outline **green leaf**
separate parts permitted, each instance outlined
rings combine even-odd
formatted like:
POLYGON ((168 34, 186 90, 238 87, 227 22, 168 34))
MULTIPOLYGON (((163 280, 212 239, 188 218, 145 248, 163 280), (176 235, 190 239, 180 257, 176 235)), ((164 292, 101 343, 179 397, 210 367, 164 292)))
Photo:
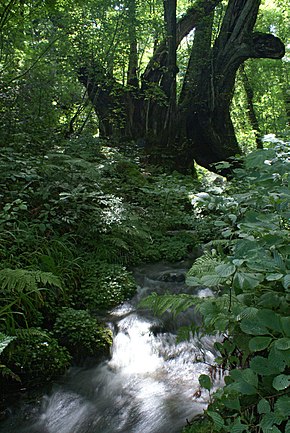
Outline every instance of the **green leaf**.
POLYGON ((216 266, 215 270, 216 272, 220 277, 227 278, 232 275, 233 275, 236 269, 236 268, 234 265, 230 264, 223 263, 225 264, 221 264, 217 266, 216 266))
MULTIPOLYGON (((278 424, 279 425, 283 421, 283 417, 279 416, 280 415, 273 412, 269 413, 268 413, 263 416, 259 425, 260 425, 264 433, 265 432, 269 432, 267 433, 273 432, 277 432, 277 430, 274 429, 278 427, 274 426, 274 424, 278 424)), ((279 428, 278 431, 280 433, 280 432, 279 428)))
POLYGON ((212 387, 212 383, 210 377, 207 375, 203 374, 199 376, 199 383, 201 387, 207 389, 209 392, 212 387))
POLYGON ((254 356, 250 362, 250 368, 256 373, 260 375, 265 376, 276 374, 277 374, 284 370, 285 365, 281 359, 282 364, 282 368, 280 363, 276 364, 272 362, 269 358, 267 358, 260 356, 254 356))
POLYGON ((224 425, 224 421, 223 419, 218 413, 210 411, 207 411, 207 413, 212 419, 215 425, 215 427, 218 431, 225 426, 224 425))
POLYGON ((253 395, 257 393, 258 382, 258 378, 254 371, 252 369, 248 368, 249 369, 239 370, 232 370, 230 373, 230 377, 231 377, 236 381, 231 384, 228 385, 228 388, 233 390, 238 391, 245 395, 253 395))
POLYGON ((280 320, 280 316, 270 309, 262 309, 258 311, 257 316, 258 319, 260 323, 270 329, 275 331, 282 332, 282 328, 280 320))
POLYGON ((8 344, 16 338, 16 337, 4 335, 1 331, 0 333, 0 354, 2 353, 4 349, 8 346, 8 344))
POLYGON ((286 336, 290 337, 290 316, 288 317, 282 317, 281 320, 282 329, 286 336))
POLYGON ((231 409, 238 411, 240 411, 241 407, 240 402, 238 398, 232 398, 226 397, 228 398, 221 398, 221 401, 224 405, 225 406, 231 409))
POLYGON ((256 335, 260 335, 269 334, 269 332, 267 328, 256 319, 252 317, 248 317, 250 318, 245 318, 240 322, 240 326, 241 330, 247 334, 256 335))
POLYGON ((278 398, 275 404, 275 412, 277 412, 277 415, 281 417, 283 418, 281 419, 288 419, 290 416, 290 397, 286 395, 285 395, 278 398))
POLYGON ((275 281, 280 280, 283 276, 283 274, 279 273, 274 273, 276 274, 272 273, 274 274, 270 274, 266 276, 266 280, 269 281, 275 281))
POLYGON ((289 420, 286 425, 285 428, 285 433, 290 433, 290 420, 289 420))
POLYGON ((236 272, 236 273, 233 280, 233 286, 235 289, 244 291, 248 290, 253 289, 259 285, 261 281, 263 281, 264 277, 263 274, 255 273, 249 273, 238 271, 240 272, 236 272))
POLYGON ((275 341, 275 345, 276 349, 284 351, 290 349, 290 338, 284 337, 286 338, 281 338, 275 341))
POLYGON ((223 281, 224 283, 225 279, 220 277, 220 276, 213 274, 211 275, 204 275, 201 279, 201 284, 210 287, 214 287, 220 285, 223 281))
POLYGON ((287 290, 289 289, 290 285, 290 274, 287 274, 283 279, 283 287, 287 290))
POLYGON ((260 351, 265 349, 268 347, 272 340, 272 337, 270 337, 264 336, 266 337, 260 336, 262 337, 253 337, 249 342, 249 348, 251 351, 252 352, 260 351))
POLYGON ((248 431, 248 429, 247 425, 241 423, 240 420, 241 419, 237 419, 233 425, 231 427, 231 433, 241 433, 245 431, 248 431))
POLYGON ((276 390, 280 391, 285 389, 289 387, 290 385, 290 375, 287 375, 281 374, 277 376, 276 376, 273 381, 273 386, 276 390))
POLYGON ((269 402, 265 399, 261 399, 258 404, 257 407, 258 412, 259 414, 263 414, 270 413, 271 412, 271 408, 269 402))

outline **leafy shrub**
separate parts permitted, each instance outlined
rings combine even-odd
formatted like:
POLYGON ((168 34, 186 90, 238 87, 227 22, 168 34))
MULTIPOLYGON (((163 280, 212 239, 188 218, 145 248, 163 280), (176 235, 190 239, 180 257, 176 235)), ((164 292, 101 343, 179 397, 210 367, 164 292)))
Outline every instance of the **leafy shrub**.
POLYGON ((143 255, 143 260, 145 261, 152 262, 160 260, 165 260, 169 262, 176 262, 181 260, 188 256, 189 253, 195 248, 196 242, 196 237, 194 233, 183 231, 178 231, 171 234, 170 233, 166 234, 157 233, 153 234, 153 238, 151 244, 144 246, 143 255))
POLYGON ((20 378, 23 383, 28 382, 39 383, 44 380, 49 380, 52 378, 64 373, 65 369, 70 365, 71 358, 66 348, 60 347, 56 339, 47 332, 37 328, 30 328, 16 331, 15 339, 4 349, 1 355, 1 361, 15 374, 20 378))
POLYGON ((110 330, 101 324, 86 311, 84 310, 76 310, 72 308, 64 308, 57 318, 54 327, 54 333, 55 335, 63 346, 67 347, 70 352, 75 359, 80 360, 90 356, 99 356, 108 352, 112 342, 112 334, 110 330))
POLYGON ((80 290, 76 294, 76 302, 80 307, 91 310, 103 310, 111 308, 132 297, 136 289, 136 284, 131 274, 126 269, 120 265, 112 265, 110 264, 91 261, 87 263, 80 290))
MULTIPOLYGON (((216 361, 228 374, 225 378, 225 386, 214 394, 212 402, 206 412, 207 419, 213 426, 212 431, 229 432, 278 432, 290 431, 290 399, 289 395, 290 379, 290 299, 289 294, 290 282, 289 215, 289 147, 286 143, 273 149, 254 151, 245 160, 245 169, 237 170, 235 180, 228 187, 228 196, 224 190, 220 196, 212 197, 209 193, 199 196, 198 205, 202 215, 215 235, 221 236, 211 242, 211 252, 207 252, 194 263, 187 276, 187 285, 195 287, 210 287, 216 290, 216 297, 200 298, 188 294, 176 295, 166 295, 160 298, 155 294, 142 303, 151 307, 157 312, 162 313, 169 309, 177 314, 194 305, 202 318, 202 324, 200 328, 190 327, 191 331, 223 336, 223 340, 215 344, 220 353, 216 361)), ((200 379, 200 386, 209 390, 212 386, 210 376, 202 375, 200 379)))

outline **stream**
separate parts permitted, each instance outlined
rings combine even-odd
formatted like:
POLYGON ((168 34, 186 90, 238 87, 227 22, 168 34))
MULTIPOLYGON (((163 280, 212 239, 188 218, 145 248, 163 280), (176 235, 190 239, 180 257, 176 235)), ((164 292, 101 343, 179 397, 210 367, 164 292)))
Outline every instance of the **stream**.
MULTIPOLYGON (((184 263, 175 266, 162 264, 146 265, 135 270, 135 276, 138 286, 136 296, 130 301, 113 310, 108 318, 108 323, 114 334, 111 358, 93 367, 72 368, 62 380, 54 384, 52 390, 40 398, 38 406, 35 402, 33 407, 27 403, 17 408, 11 408, 11 413, 7 420, 0 423, 0 433, 7 433, 179 433, 184 425, 195 415, 202 412, 208 402, 208 395, 206 391, 199 392, 198 378, 200 374, 208 374, 208 364, 213 364, 215 355, 211 338, 194 339, 176 344, 176 335, 177 327, 198 320, 192 308, 179 317, 178 322, 174 321, 169 313, 161 320, 153 316, 150 312, 137 309, 139 301, 153 291, 160 293, 177 293, 187 291, 184 281, 186 268, 184 263)), ((202 289, 196 292, 199 296, 207 296, 212 293, 207 289, 202 289)))

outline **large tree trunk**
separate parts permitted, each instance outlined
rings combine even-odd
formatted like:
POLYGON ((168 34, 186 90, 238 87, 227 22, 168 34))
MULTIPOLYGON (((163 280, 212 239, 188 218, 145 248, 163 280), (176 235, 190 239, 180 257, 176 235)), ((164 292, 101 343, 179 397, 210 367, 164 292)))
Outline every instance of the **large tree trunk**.
POLYGON ((228 161, 240 152, 230 115, 230 106, 233 94, 236 73, 241 64, 248 58, 282 58, 285 52, 285 47, 279 39, 272 35, 252 32, 261 0, 229 0, 219 35, 211 48, 211 32, 214 8, 222 0, 199 0, 175 26, 175 0, 165 0, 165 10, 167 37, 157 48, 142 77, 138 87, 132 65, 136 64, 135 35, 131 33, 131 55, 129 64, 128 81, 129 86, 125 89, 96 64, 81 68, 79 72, 79 79, 86 87, 100 122, 100 133, 104 136, 131 139, 143 144, 149 153, 157 155, 157 162, 162 163, 162 154, 171 168, 184 172, 192 170, 193 160, 205 167, 215 171, 213 164, 222 161, 228 161), (180 41, 195 27, 195 37, 185 79, 178 103, 176 105, 176 93, 175 76, 177 72, 176 61, 176 49, 180 41))

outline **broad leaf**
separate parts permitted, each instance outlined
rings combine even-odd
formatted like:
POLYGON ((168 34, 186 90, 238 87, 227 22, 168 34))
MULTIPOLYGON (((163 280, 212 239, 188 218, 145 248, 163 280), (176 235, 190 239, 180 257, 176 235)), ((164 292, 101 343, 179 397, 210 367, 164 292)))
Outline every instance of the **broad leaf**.
POLYGON ((290 338, 284 337, 286 338, 281 338, 275 341, 275 345, 276 349, 284 351, 290 349, 290 338))
POLYGON ((212 419, 215 425, 215 427, 218 431, 225 426, 224 425, 224 421, 223 419, 218 413, 210 411, 207 411, 207 413, 212 419))
POLYGON ((282 332, 282 328, 280 320, 280 316, 273 311, 274 310, 266 309, 262 309, 258 311, 257 316, 258 319, 260 323, 270 329, 275 331, 282 332))
POLYGON ((282 374, 277 376, 276 376, 273 381, 273 386, 276 390, 280 391, 285 389, 289 387, 290 385, 290 375, 286 375, 282 374))
POLYGON ((261 399, 258 404, 257 407, 258 412, 259 414, 263 414, 270 413, 271 411, 271 407, 269 402, 265 399, 261 399))
POLYGON ((209 392, 212 387, 212 383, 210 377, 207 375, 203 374, 199 376, 199 383, 201 387, 207 389, 209 392))
POLYGON ((218 265, 215 269, 216 272, 220 277, 227 278, 232 275, 233 275, 236 269, 237 268, 233 265, 231 264, 227 264, 226 263, 218 265))
POLYGON ((282 317, 281 320, 282 329, 286 336, 290 337, 290 317, 282 317))
POLYGON ((287 274, 283 279, 283 287, 287 290, 289 289, 290 285, 290 274, 287 274))
POLYGON ((255 319, 251 317, 250 318, 246 318, 244 319, 240 322, 240 326, 241 330, 247 334, 256 335, 260 335, 269 334, 269 332, 267 328, 256 319, 255 319))
POLYGON ((279 416, 283 417, 285 419, 289 419, 290 415, 290 397, 286 395, 285 395, 278 398, 275 404, 275 410, 279 416))
POLYGON ((259 285, 261 281, 263 281, 264 277, 262 274, 256 273, 249 273, 238 271, 235 275, 233 281, 233 286, 235 289, 244 291, 248 290, 253 289, 259 285))
POLYGON ((230 377, 231 377, 236 381, 232 384, 228 385, 230 390, 231 389, 232 389, 240 392, 245 395, 252 395, 257 393, 258 381, 257 375, 255 373, 252 369, 248 368, 249 369, 239 370, 232 370, 230 373, 230 377))
POLYGON ((272 340, 272 337, 270 337, 264 336, 266 337, 260 336, 262 337, 253 337, 249 342, 249 349, 253 352, 260 351, 265 349, 268 347, 272 340))

